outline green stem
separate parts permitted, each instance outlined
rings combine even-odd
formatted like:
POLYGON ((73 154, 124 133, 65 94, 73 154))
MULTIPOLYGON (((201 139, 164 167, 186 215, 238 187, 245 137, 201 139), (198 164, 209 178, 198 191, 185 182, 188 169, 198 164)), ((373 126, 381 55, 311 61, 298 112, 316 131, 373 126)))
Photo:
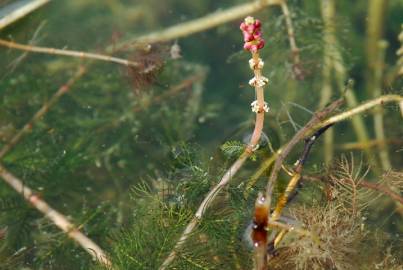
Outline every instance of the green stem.
MULTIPOLYGON (((378 97, 383 93, 381 93, 383 73, 383 64, 385 51, 387 44, 381 41, 382 37, 384 17, 385 17, 388 1, 386 0, 370 0, 368 10, 367 35, 366 46, 367 44, 367 73, 366 80, 367 90, 370 96, 374 98, 378 97)), ((383 110, 379 105, 374 112, 374 128, 376 139, 384 141, 385 138, 383 120, 383 110)), ((379 147, 379 153, 382 169, 387 170, 391 168, 391 165, 386 146, 386 144, 381 144, 379 147)))
MULTIPOLYGON (((383 110, 382 106, 376 106, 374 114, 374 124, 375 136, 377 140, 382 142, 378 145, 381 164, 384 171, 391 169, 391 164, 386 143, 385 142, 386 139, 384 130, 383 115, 383 110)), ((379 41, 378 44, 379 49, 377 65, 374 67, 375 77, 374 75, 373 93, 373 97, 376 98, 382 94, 381 87, 382 89, 382 84, 384 60, 385 52, 387 45, 386 41, 379 41)))
MULTIPOLYGON (((322 74, 323 80, 322 84, 321 97, 319 105, 319 108, 324 108, 330 101, 332 94, 331 78, 332 64, 332 59, 334 48, 334 33, 335 27, 334 23, 335 9, 335 5, 334 0, 322 0, 321 4, 321 8, 322 16, 324 23, 324 33, 323 37, 324 45, 324 60, 322 74)), ((328 165, 330 164, 334 154, 334 134, 333 129, 329 129, 324 135, 324 156, 325 164, 328 165)))

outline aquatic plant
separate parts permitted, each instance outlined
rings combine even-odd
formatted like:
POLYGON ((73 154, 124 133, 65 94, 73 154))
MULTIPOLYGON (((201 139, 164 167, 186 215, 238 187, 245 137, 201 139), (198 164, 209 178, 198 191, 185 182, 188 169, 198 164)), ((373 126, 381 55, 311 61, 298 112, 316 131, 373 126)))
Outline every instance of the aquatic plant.
POLYGON ((324 0, 319 3, 308 1, 261 0, 227 6, 216 1, 141 1, 134 3, 86 0, 51 3, 45 10, 3 31, 0 38, 1 77, 0 142, 0 269, 364 269, 400 269, 402 184, 401 161, 401 114, 403 107, 401 92, 401 61, 398 41, 401 7, 391 2, 378 9, 379 1, 369 1, 368 5, 344 1, 324 0), (264 88, 269 81, 263 76, 263 72, 270 78, 269 107, 264 98, 264 88), (248 81, 255 93, 242 90, 251 70, 254 77, 248 81), (203 13, 212 10, 203 17, 188 20, 186 14, 203 13), (237 21, 243 20, 240 27, 244 44, 240 39, 237 21), (253 116, 247 108, 250 98, 253 116), (368 33, 361 31, 365 21, 368 33), (262 21, 249 16, 256 13, 262 21))

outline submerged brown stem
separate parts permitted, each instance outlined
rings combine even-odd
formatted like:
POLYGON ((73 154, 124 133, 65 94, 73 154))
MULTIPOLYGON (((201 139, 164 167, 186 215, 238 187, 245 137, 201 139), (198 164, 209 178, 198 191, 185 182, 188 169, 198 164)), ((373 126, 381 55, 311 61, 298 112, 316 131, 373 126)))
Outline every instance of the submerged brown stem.
MULTIPOLYGON (((247 15, 260 11, 264 8, 271 5, 279 5, 283 0, 257 0, 255 1, 232 7, 222 11, 218 11, 200 18, 194 20, 169 27, 163 30, 154 32, 127 40, 113 47, 117 50, 125 50, 132 49, 140 45, 157 43, 160 42, 165 42, 206 30, 225 23, 244 17, 247 15)), ((111 46, 108 50, 112 50, 111 46)))
POLYGON ((258 82, 263 80, 262 73, 262 67, 259 66, 259 61, 263 61, 260 58, 258 52, 252 54, 252 59, 254 63, 253 68, 255 84, 255 92, 258 109, 256 112, 256 117, 255 126, 247 150, 253 152, 256 147, 258 146, 260 138, 262 133, 264 122, 264 115, 265 111, 264 108, 265 104, 264 95, 264 91, 263 86, 258 84, 258 82))
MULTIPOLYGON (((394 94, 390 95, 385 95, 366 102, 356 107, 344 112, 331 117, 322 122, 317 126, 319 127, 323 127, 327 125, 336 123, 350 118, 356 115, 373 108, 374 107, 378 105, 383 105, 387 103, 394 102, 396 102, 403 108, 403 106, 400 105, 401 104, 403 103, 403 96, 397 95, 392 95, 394 94)), ((401 111, 401 115, 403 116, 403 109, 401 111)))
POLYGON ((20 19, 24 17, 31 12, 37 9, 50 1, 51 0, 34 0, 25 3, 18 8, 13 10, 6 15, 4 17, 0 18, 0 29, 2 29, 20 19))
POLYGON ((19 179, 7 170, 4 166, 0 164, 0 175, 7 184, 24 197, 24 199, 39 211, 43 213, 45 217, 52 221, 55 225, 65 232, 68 237, 72 239, 85 249, 91 256, 105 266, 111 268, 111 263, 108 257, 104 251, 95 243, 85 235, 75 226, 65 216, 54 209, 50 206, 39 196, 27 186, 19 179))
POLYGON ((137 67, 139 63, 131 61, 115 57, 112 56, 85 52, 68 50, 52 48, 44 47, 39 47, 30 45, 26 45, 13 42, 1 39, 0 40, 0 45, 13 49, 15 49, 32 52, 37 53, 56 55, 73 57, 78 58, 85 59, 98 60, 102 61, 111 62, 127 66, 137 67))
POLYGON ((334 102, 321 111, 314 114, 310 121, 301 129, 300 129, 283 149, 281 153, 276 161, 274 165, 266 187, 266 197, 270 204, 274 185, 277 179, 279 172, 281 169, 283 162, 290 152, 300 140, 302 140, 316 126, 322 122, 324 118, 325 118, 329 115, 335 110, 343 103, 343 99, 339 99, 334 102))

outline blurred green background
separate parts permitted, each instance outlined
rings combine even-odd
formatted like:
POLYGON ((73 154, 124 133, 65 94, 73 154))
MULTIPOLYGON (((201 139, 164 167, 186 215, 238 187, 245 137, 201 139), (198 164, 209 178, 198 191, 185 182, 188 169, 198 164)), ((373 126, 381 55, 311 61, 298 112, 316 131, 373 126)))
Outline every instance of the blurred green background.
MULTIPOLYGON (((121 269, 155 269, 170 249, 196 207, 232 160, 221 153, 219 146, 230 140, 243 141, 253 129, 254 118, 249 105, 254 99, 254 90, 247 84, 252 75, 248 65, 249 53, 242 51, 242 38, 239 29, 241 18, 206 31, 152 46, 150 51, 140 49, 116 53, 120 57, 139 61, 152 72, 133 70, 111 63, 50 55, 29 53, 0 47, 0 146, 4 146, 12 137, 55 92, 73 76, 79 66, 86 65, 87 71, 18 144, 2 159, 2 164, 37 192, 51 205, 66 215, 88 235, 113 255, 121 269), (147 209, 161 210, 145 198, 162 192, 169 205, 177 205, 180 209, 169 214, 163 211, 153 221, 147 209), (144 257, 142 264, 123 256, 125 250, 137 250, 135 239, 144 238, 143 253, 156 260, 144 257), (164 247, 155 238, 162 226, 173 226, 167 239, 172 241, 164 247), (171 48, 179 45, 182 58, 172 59, 171 48), (138 223, 149 224, 143 228, 138 228, 138 223), (171 218, 164 224, 164 214, 171 218), (181 87, 181 82, 189 82, 187 86, 181 87)), ((321 11, 321 1, 290 0, 288 4, 295 29, 295 38, 299 48, 304 81, 294 78, 292 60, 284 17, 279 6, 266 7, 254 15, 262 21, 266 46, 261 52, 265 65, 263 73, 271 80, 265 94, 271 110, 267 115, 264 131, 273 147, 277 148, 286 143, 319 107, 324 84, 325 54, 335 50, 342 56, 341 63, 347 73, 341 78, 332 70, 329 83, 333 90, 327 103, 342 96, 345 80, 354 79, 354 94, 359 102, 373 98, 373 72, 369 66, 367 26, 369 1, 337 0, 334 21, 336 43, 328 45, 324 39, 326 28, 321 11)), ((38 46, 102 53, 103 49, 120 41, 145 34, 241 4, 246 1, 126 0, 73 0, 69 1, 53 1, 0 32, 0 37, 24 44, 31 42, 38 46)), ((0 229, 7 228, 6 236, 0 240, 0 269, 88 269, 95 266, 90 257, 4 183, 0 181, 0 229)), ((249 177, 270 152, 264 148, 254 162, 249 162, 229 192, 231 199, 218 212, 235 211, 238 224, 229 218, 224 223, 231 229, 220 231, 224 225, 216 221, 201 227, 208 232, 220 232, 211 240, 219 258, 214 262, 214 248, 209 249, 212 254, 195 248, 175 269, 236 269, 228 263, 236 261, 229 254, 239 252, 241 258, 250 256, 240 239, 249 215, 253 199, 244 202, 240 195, 244 188, 238 184, 249 177), (192 256, 209 258, 206 264, 197 260, 190 263, 192 256), (229 244, 222 251, 219 246, 220 240, 229 244)), ((398 57, 396 53, 401 45, 398 38, 403 20, 403 0, 384 1, 385 11, 380 26, 382 39, 388 43, 381 65, 381 94, 402 94, 402 77, 396 75, 398 57)), ((345 144, 359 142, 350 120, 334 126, 334 161, 346 154, 371 165, 370 179, 375 179, 383 169, 375 147, 369 148, 374 159, 369 161, 362 148, 351 149, 345 144)), ((402 170, 403 159, 402 150, 403 128, 401 116, 397 104, 387 104, 384 108, 384 130, 388 143, 388 152, 393 170, 402 170)), ((401 243, 402 221, 391 202, 384 202, 384 207, 373 212, 370 222, 384 233, 395 234, 401 243)), ((314 147, 307 166, 309 173, 323 173, 330 165, 325 162, 323 140, 314 147)), ((374 139, 373 111, 361 115, 370 138, 374 139)), ((302 145, 286 159, 291 165, 300 154, 302 145)), ((250 266, 250 258, 241 262, 242 268, 250 266)), ((134 251, 127 251, 139 260, 134 251)))

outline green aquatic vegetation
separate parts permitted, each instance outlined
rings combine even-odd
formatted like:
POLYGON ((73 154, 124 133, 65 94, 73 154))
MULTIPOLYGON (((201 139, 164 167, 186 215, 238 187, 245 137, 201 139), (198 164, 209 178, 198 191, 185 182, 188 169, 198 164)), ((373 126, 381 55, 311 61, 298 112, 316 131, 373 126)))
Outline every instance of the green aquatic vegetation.
POLYGON ((399 42, 401 7, 391 2, 381 10, 373 9, 378 2, 269 0, 251 2, 182 1, 100 1, 86 0, 51 3, 37 12, 0 32, 0 166, 0 252, 0 269, 401 269, 401 236, 402 178, 401 133, 402 87, 399 42), (250 235, 256 222, 255 198, 264 198, 266 208, 274 212, 263 211, 261 229, 268 237, 260 240, 257 252, 253 247, 259 239, 250 235), (247 48, 253 57, 248 66, 248 52, 243 52, 238 25, 246 16, 242 29, 247 48), (262 85, 268 82, 260 73, 264 64, 263 74, 271 81, 264 93, 269 105, 264 102, 262 85), (255 98, 248 84, 252 70, 256 78, 249 83, 257 88, 255 98), (366 47, 375 53, 367 59, 366 47), (389 47, 376 47, 386 40, 389 47), (373 27, 379 30, 374 34, 368 30, 373 27), (248 16, 254 14, 261 22, 248 16))

